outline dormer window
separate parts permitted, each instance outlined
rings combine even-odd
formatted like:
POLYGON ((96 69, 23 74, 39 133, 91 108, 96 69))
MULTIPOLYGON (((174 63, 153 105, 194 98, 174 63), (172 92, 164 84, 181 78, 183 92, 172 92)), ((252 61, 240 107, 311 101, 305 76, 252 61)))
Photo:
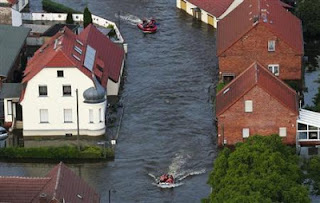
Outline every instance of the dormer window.
POLYGON ((275 50, 275 40, 269 40, 268 43, 268 51, 270 52, 274 52, 275 50))
POLYGON ((279 64, 272 64, 268 65, 268 69, 276 76, 279 76, 280 71, 279 70, 279 64))

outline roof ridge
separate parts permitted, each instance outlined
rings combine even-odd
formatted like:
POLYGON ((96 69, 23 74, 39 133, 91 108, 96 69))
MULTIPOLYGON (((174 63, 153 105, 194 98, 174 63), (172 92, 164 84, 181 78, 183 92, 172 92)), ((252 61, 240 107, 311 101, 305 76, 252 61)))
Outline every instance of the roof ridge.
POLYGON ((10 178, 25 179, 38 179, 36 180, 41 179, 52 179, 49 177, 33 177, 19 176, 0 176, 0 178, 10 178))

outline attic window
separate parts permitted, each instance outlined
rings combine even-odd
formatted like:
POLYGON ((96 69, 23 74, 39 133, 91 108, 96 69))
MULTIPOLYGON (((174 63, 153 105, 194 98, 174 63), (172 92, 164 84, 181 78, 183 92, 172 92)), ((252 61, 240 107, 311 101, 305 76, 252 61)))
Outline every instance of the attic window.
POLYGON ((245 103, 245 112, 249 112, 247 113, 252 112, 253 112, 253 101, 251 100, 246 100, 245 103))
POLYGON ((82 54, 82 50, 77 46, 74 46, 74 50, 80 54, 81 55, 82 54))
POLYGON ((76 60, 80 61, 80 58, 77 56, 73 54, 72 55, 76 60))
POLYGON ((275 50, 275 40, 269 40, 268 43, 268 51, 270 52, 274 52, 275 50))
POLYGON ((223 94, 226 94, 230 89, 231 88, 227 88, 227 89, 223 91, 223 94))
POLYGON ((76 42, 80 44, 82 47, 83 45, 83 44, 80 40, 76 39, 76 42))

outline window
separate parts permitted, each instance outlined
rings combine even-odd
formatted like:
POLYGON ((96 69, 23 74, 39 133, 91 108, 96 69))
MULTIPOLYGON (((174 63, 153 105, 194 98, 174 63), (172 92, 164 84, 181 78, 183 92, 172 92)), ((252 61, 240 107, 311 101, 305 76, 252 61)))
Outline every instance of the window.
POLYGON ((269 40, 268 43, 268 51, 270 52, 274 52, 275 50, 275 40, 269 40))
POLYGON ((98 121, 102 122, 103 121, 102 114, 102 110, 103 109, 99 108, 99 118, 100 120, 98 121))
POLYGON ((63 96, 71 96, 71 86, 69 85, 63 85, 63 96))
POLYGON ((253 112, 253 104, 252 100, 246 100, 245 103, 245 112, 253 112))
POLYGON ((47 96, 47 86, 45 85, 39 85, 39 96, 47 96))
POLYGON ((91 109, 89 109, 89 123, 93 123, 93 110, 91 109))
POLYGON ((243 136, 243 138, 248 138, 249 136, 249 128, 243 128, 242 132, 243 136))
POLYGON ((81 55, 82 54, 82 50, 77 46, 74 46, 74 50, 80 54, 81 55))
POLYGON ((40 109, 40 123, 48 123, 48 109, 40 109))
POLYGON ((58 70, 57 73, 57 77, 64 77, 64 72, 62 70, 58 70))
POLYGON ((279 130, 279 136, 282 137, 286 137, 287 136, 286 127, 280 127, 279 130))
POLYGON ((64 123, 72 123, 72 109, 64 109, 64 123))
POLYGON ((7 113, 8 115, 12 115, 12 100, 8 100, 7 103, 7 113))
POLYGON ((279 65, 277 64, 270 64, 268 67, 268 68, 275 76, 279 76, 279 65))

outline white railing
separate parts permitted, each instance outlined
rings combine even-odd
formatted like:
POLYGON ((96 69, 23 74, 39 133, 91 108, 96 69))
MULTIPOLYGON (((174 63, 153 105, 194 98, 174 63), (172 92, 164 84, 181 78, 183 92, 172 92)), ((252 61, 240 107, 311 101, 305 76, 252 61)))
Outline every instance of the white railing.
MULTIPOLYGON (((67 13, 21 13, 22 15, 22 20, 37 21, 65 21, 67 17, 67 13)), ((112 25, 115 31, 118 40, 114 41, 116 43, 124 43, 124 40, 117 26, 114 22, 110 21, 95 15, 92 15, 92 17, 93 23, 103 27, 107 28, 111 25, 112 25)), ((83 14, 72 14, 74 22, 83 22, 83 14)))

